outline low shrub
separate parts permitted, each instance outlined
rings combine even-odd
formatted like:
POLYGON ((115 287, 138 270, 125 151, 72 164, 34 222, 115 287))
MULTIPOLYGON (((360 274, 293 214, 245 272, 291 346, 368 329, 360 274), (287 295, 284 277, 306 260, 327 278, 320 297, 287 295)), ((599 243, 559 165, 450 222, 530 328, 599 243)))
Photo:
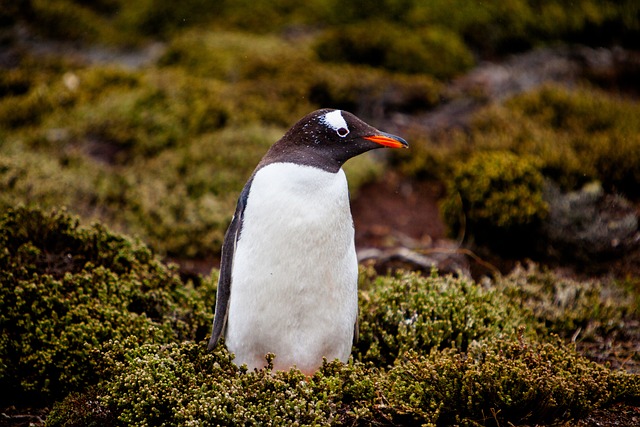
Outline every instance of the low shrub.
POLYGON ((635 166, 640 163, 638 156, 640 152, 640 104, 632 99, 621 99, 591 87, 585 86, 571 89, 548 85, 541 88, 515 96, 500 104, 492 104, 474 113, 467 129, 454 129, 425 137, 423 134, 407 135, 410 140, 415 142, 410 153, 403 153, 397 158, 402 170, 408 174, 446 180, 452 175, 458 163, 466 162, 474 151, 508 151, 523 157, 536 160, 534 165, 543 176, 550 179, 566 191, 576 190, 592 181, 600 181, 607 192, 621 192, 632 199, 637 198, 636 188, 640 182, 639 169, 635 166))
POLYGON ((406 28, 383 21, 371 21, 338 27, 328 31, 317 43, 315 48, 321 60, 366 65, 404 73, 418 73, 431 75, 439 79, 447 79, 463 72, 470 68, 474 62, 473 56, 456 33, 442 27, 432 26, 422 29, 406 28))
POLYGON ((545 344, 523 340, 498 340, 481 343, 472 347, 465 353, 447 350, 426 356, 410 354, 395 366, 384 379, 388 384, 388 406, 403 415, 404 424, 481 426, 486 425, 530 425, 551 424, 582 416, 595 409, 621 400, 638 398, 640 391, 640 379, 636 376, 619 372, 612 372, 604 367, 588 361, 558 341, 545 344))
MULTIPOLYGON (((637 166, 640 162, 640 104, 632 100, 620 100, 594 89, 586 88, 573 91, 553 86, 547 86, 535 92, 515 97, 506 104, 507 108, 517 114, 525 117, 535 125, 550 130, 554 133, 553 145, 567 144, 580 161, 576 174, 588 172, 594 173, 593 178, 602 181, 605 186, 618 188, 631 195, 640 183, 640 172, 637 166)), ((550 163, 542 155, 543 167, 550 163)), ((559 170, 565 169, 560 165, 559 170)))
MULTIPOLYGON (((358 424, 429 425, 464 425, 556 423, 584 415, 593 409, 640 398, 640 377, 615 371, 588 361, 554 337, 549 340, 537 322, 551 317, 519 305, 549 292, 535 289, 539 279, 518 275, 501 288, 485 289, 469 280, 403 273, 393 277, 377 277, 370 271, 361 273, 361 336, 354 352, 354 361, 344 364, 330 360, 310 378, 293 369, 287 372, 272 372, 270 368, 251 372, 232 363, 233 357, 221 345, 208 354, 204 340, 210 328, 215 276, 200 283, 198 290, 182 283, 174 270, 159 263, 145 246, 109 232, 99 225, 80 227, 76 219, 63 212, 44 213, 36 209, 18 208, 5 211, 0 222, 0 381, 3 402, 57 402, 50 414, 46 425, 153 425, 282 424, 354 425, 358 424), (533 284, 530 297, 515 292, 529 282, 533 284)), ((593 293, 578 293, 572 300, 581 308, 595 301, 593 293)), ((275 355, 265 356, 269 363, 275 355)))
POLYGON ((425 278, 417 274, 404 273, 393 277, 379 277, 369 284, 365 284, 366 290, 362 291, 360 301, 361 313, 359 331, 360 337, 355 349, 354 357, 381 367, 391 365, 409 350, 425 353, 435 349, 456 348, 465 351, 473 342, 490 337, 514 336, 517 328, 525 325, 525 320, 518 309, 496 291, 486 291, 469 279, 433 276, 425 278))
POLYGON ((145 246, 109 232, 101 226, 79 227, 78 220, 63 212, 45 213, 37 209, 17 208, 3 212, 0 222, 0 366, 0 386, 2 402, 46 402, 61 398, 71 391, 82 390, 99 379, 96 369, 98 361, 92 357, 92 350, 109 340, 133 336, 137 342, 164 342, 205 337, 211 315, 194 296, 194 291, 181 282, 176 270, 162 265, 145 246))
POLYGON ((472 155, 469 160, 456 166, 452 175, 447 182, 447 197, 442 204, 442 215, 451 232, 456 233, 464 226, 467 233, 479 243, 491 245, 508 247, 521 242, 522 238, 533 231, 547 213, 548 208, 543 198, 543 177, 536 162, 532 158, 518 156, 505 150, 492 152, 478 152, 472 155))
POLYGON ((539 332, 558 334, 561 338, 570 339, 579 336, 581 340, 593 340, 597 337, 606 336, 614 331, 623 332, 626 320, 632 317, 637 309, 637 303, 631 293, 613 283, 607 284, 595 280, 581 281, 564 277, 539 267, 531 263, 528 267, 518 266, 508 275, 495 280, 494 289, 505 296, 514 303, 529 311, 531 316, 539 322, 539 332))
POLYGON ((586 360, 560 342, 545 344, 515 338, 479 341, 464 352, 455 348, 423 354, 410 351, 388 371, 365 366, 357 362, 348 363, 328 362, 313 376, 307 377, 295 369, 285 372, 272 372, 270 368, 249 373, 231 363, 232 356, 220 347, 213 353, 207 353, 205 342, 162 345, 144 345, 124 350, 117 342, 112 350, 103 353, 103 358, 111 367, 105 381, 85 394, 74 394, 55 406, 47 419, 47 425, 98 425, 107 421, 113 425, 228 425, 232 424, 301 425, 423 425, 438 426, 455 425, 470 426, 502 424, 519 425, 552 424, 582 416, 590 411, 621 401, 632 401, 640 396, 640 381, 637 376, 609 370, 586 360))
POLYGON ((147 425, 156 424, 213 426, 242 424, 291 425, 332 425, 371 420, 371 407, 377 398, 374 381, 366 375, 362 365, 344 365, 337 362, 327 363, 313 377, 307 377, 294 369, 287 372, 273 372, 269 369, 253 372, 247 372, 231 363, 232 356, 221 348, 212 353, 206 353, 206 342, 140 346, 132 350, 117 350, 103 354, 112 366, 107 380, 96 390, 89 391, 96 399, 91 403, 83 395, 73 395, 54 408, 47 421, 47 426, 65 425, 78 414, 82 414, 82 422, 89 425, 105 419, 116 420, 115 425, 147 425))

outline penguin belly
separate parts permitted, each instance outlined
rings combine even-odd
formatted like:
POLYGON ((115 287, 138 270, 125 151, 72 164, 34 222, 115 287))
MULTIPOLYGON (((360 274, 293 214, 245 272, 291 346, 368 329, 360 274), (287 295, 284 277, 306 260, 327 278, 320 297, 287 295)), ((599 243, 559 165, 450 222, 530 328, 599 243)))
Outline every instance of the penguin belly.
POLYGON ((317 168, 289 163, 275 163, 265 166, 256 172, 249 191, 233 262, 230 299, 225 341, 228 349, 236 355, 236 364, 260 369, 266 365, 265 354, 275 353, 274 369, 285 370, 295 366, 304 373, 311 374, 322 365, 323 357, 329 360, 338 359, 346 363, 351 351, 354 330, 357 314, 357 284, 358 268, 354 242, 354 230, 350 209, 346 177, 341 169, 335 174, 317 168))

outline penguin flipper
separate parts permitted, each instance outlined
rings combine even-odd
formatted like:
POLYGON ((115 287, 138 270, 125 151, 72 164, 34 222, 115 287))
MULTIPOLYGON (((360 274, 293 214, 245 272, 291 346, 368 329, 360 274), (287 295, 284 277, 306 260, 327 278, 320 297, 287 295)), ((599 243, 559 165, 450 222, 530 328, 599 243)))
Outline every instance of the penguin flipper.
POLYGON ((208 351, 212 351, 216 345, 225 328, 228 314, 228 308, 232 282, 232 271, 236 245, 240 236, 244 212, 251 182, 251 179, 245 186, 239 197, 234 216, 225 235, 221 253, 221 263, 216 296, 215 312, 211 337, 208 344, 208 351))
POLYGON ((354 325, 354 330, 352 344, 356 345, 359 340, 359 316, 360 312, 359 307, 356 314, 356 319, 354 325))

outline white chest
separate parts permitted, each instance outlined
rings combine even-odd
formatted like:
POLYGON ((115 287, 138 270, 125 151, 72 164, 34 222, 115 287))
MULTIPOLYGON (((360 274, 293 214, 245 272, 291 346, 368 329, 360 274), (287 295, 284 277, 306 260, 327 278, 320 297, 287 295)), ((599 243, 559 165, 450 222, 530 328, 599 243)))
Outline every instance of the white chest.
POLYGON ((265 354, 270 351, 276 354, 275 364, 283 369, 295 365, 302 369, 313 369, 323 362, 321 357, 347 359, 351 349, 354 325, 357 313, 357 263, 354 244, 354 232, 348 197, 348 189, 344 172, 330 173, 316 168, 285 163, 276 163, 264 167, 256 173, 247 200, 240 237, 235 252, 226 340, 229 349, 236 353, 237 361, 255 367, 262 366, 265 354))

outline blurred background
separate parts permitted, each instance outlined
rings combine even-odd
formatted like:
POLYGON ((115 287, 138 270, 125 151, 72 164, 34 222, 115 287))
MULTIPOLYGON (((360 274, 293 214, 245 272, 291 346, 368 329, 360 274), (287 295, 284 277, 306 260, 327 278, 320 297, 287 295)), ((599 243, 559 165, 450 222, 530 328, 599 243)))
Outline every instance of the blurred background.
POLYGON ((640 267, 638 221, 640 193, 640 4, 635 0, 380 1, 152 0, 0 0, 0 211, 21 204, 67 209, 87 223, 98 220, 112 229, 140 238, 164 258, 178 262, 184 274, 206 274, 216 265, 224 232, 231 218, 239 192, 264 152, 299 118, 318 107, 348 109, 381 130, 402 135, 410 142, 411 150, 374 152, 350 161, 345 168, 349 177, 360 260, 375 264, 380 271, 393 266, 427 270, 432 266, 476 276, 510 268, 525 257, 587 273, 637 276, 640 267))

